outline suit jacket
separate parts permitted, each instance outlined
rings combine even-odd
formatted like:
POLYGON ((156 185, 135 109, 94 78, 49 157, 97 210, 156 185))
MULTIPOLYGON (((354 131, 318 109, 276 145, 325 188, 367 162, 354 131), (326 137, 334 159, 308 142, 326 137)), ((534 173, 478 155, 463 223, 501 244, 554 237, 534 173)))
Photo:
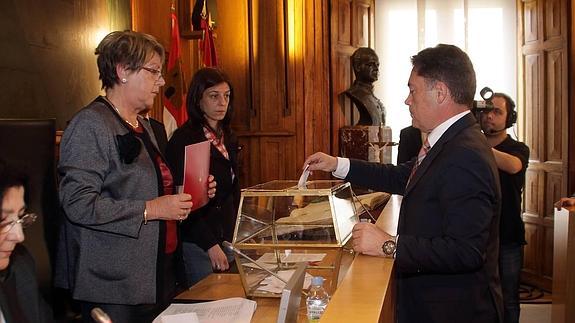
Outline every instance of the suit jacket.
MULTIPOLYGON (((163 240, 159 232, 164 221, 151 221, 143 225, 145 202, 161 195, 160 174, 141 138, 135 139, 141 143, 141 149, 132 163, 123 162, 120 153, 118 136, 126 135, 130 130, 104 99, 98 98, 74 116, 63 135, 58 170, 60 178, 60 202, 65 215, 60 232, 54 280, 56 286, 71 290, 74 299, 99 303, 110 303, 131 305, 156 303, 156 286, 158 250, 163 250, 163 240)), ((149 124, 139 117, 139 121, 149 135, 153 145, 157 150, 157 144, 149 124)))
POLYGON ((421 134, 420 130, 412 126, 404 128, 400 131, 400 139, 398 148, 397 165, 408 161, 417 156, 422 145, 421 134))
POLYGON ((19 244, 15 247, 10 258, 10 263, 7 269, 2 273, 4 279, 0 284, 0 308, 7 323, 32 323, 53 322, 52 311, 40 294, 37 281, 34 260, 25 247, 19 244))
MULTIPOLYGON (((206 251, 213 246, 225 240, 231 242, 236 222, 240 191, 237 163, 238 143, 236 138, 231 132, 224 135, 224 144, 229 156, 228 161, 212 143, 210 147, 210 172, 214 177, 217 183, 216 196, 205 206, 192 212, 182 224, 180 230, 182 240, 196 244, 206 251), (231 179, 231 169, 235 173, 235 179, 231 179)), ((207 140, 202 126, 193 124, 190 120, 174 132, 168 144, 166 156, 173 172, 176 185, 182 185, 183 179, 184 150, 185 146, 207 140)))
POLYGON ((431 149, 406 187, 414 160, 398 166, 366 163, 352 159, 347 179, 353 183, 379 190, 403 195, 399 218, 396 257, 398 293, 397 312, 399 322, 491 322, 502 321, 502 299, 498 271, 499 222, 501 197, 497 167, 491 150, 472 115, 468 114, 453 124, 431 149))

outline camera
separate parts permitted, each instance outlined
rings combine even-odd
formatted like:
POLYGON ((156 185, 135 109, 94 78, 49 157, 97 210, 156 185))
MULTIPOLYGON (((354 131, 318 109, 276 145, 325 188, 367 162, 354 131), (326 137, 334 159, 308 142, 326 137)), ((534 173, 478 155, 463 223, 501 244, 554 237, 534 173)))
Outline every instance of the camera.
POLYGON ((488 112, 494 109, 494 106, 491 100, 493 96, 494 93, 491 88, 487 87, 485 87, 480 91, 480 95, 484 101, 480 101, 474 100, 473 105, 472 111, 475 115, 479 115, 477 114, 483 112, 488 112))

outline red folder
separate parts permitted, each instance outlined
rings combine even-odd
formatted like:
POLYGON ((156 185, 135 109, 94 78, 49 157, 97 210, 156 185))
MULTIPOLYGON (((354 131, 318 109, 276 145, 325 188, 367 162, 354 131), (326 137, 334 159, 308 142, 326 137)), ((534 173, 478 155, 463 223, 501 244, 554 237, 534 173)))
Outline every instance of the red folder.
POLYGON ((183 183, 183 192, 191 195, 193 204, 192 211, 202 207, 208 203, 208 180, 210 164, 210 141, 205 141, 191 145, 185 146, 184 174, 183 183))

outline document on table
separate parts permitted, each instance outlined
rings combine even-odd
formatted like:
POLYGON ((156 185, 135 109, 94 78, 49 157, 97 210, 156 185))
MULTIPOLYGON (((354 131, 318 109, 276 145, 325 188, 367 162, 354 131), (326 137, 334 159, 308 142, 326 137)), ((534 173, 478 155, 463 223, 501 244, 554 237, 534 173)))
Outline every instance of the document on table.
POLYGON ((249 323, 251 320, 257 305, 255 301, 250 300, 243 298, 228 298, 226 299, 203 303, 187 304, 172 304, 155 319, 152 323, 216 323, 249 323))

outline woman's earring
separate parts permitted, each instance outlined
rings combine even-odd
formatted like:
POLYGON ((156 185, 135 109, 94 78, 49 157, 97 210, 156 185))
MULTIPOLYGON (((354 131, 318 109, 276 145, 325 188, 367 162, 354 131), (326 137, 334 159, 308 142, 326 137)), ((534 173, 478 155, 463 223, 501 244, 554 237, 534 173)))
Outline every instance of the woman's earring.
POLYGON ((126 78, 122 78, 121 81, 121 82, 125 84, 126 82, 127 84, 127 79, 126 78))

